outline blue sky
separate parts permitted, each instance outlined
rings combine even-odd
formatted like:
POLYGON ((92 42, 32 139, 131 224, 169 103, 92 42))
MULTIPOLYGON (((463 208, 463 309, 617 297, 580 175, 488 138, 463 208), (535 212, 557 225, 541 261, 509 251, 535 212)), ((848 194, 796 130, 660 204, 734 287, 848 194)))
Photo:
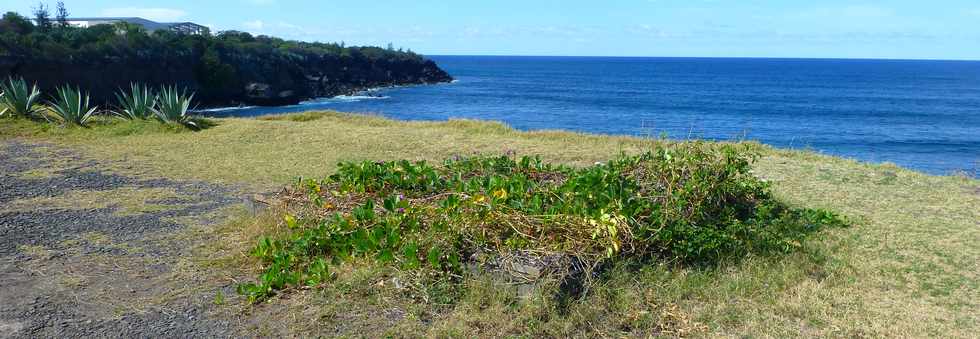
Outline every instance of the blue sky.
MULTIPOLYGON (((309 41, 339 41, 359 45, 384 45, 389 42, 426 54, 562 55, 753 57, 909 58, 916 59, 980 59, 980 1, 873 1, 653 0, 416 0, 332 1, 249 0, 231 1, 196 0, 140 1, 98 0, 65 0, 72 16, 139 16, 162 21, 193 21, 221 30, 233 29, 309 41)), ((0 0, 0 9, 28 14, 37 1, 23 0, 0 0)))

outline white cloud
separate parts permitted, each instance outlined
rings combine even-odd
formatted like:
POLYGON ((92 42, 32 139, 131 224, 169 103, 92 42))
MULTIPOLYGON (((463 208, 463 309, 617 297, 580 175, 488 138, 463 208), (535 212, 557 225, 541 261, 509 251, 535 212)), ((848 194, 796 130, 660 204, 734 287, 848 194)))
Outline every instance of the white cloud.
MULTIPOLYGON (((305 27, 281 21, 277 22, 267 22, 258 19, 242 22, 239 26, 243 30, 255 35, 269 35, 282 38, 291 39, 307 40, 314 39, 321 35, 325 35, 328 30, 314 29, 309 29, 305 27)), ((331 33, 339 33, 335 31, 331 33)))
POLYGON ((303 29, 299 26, 287 24, 282 22, 274 23, 268 23, 261 20, 256 20, 243 23, 243 26, 249 29, 258 30, 270 30, 293 29, 300 30, 303 29))
POLYGON ((168 21, 177 21, 186 16, 187 14, 185 11, 177 9, 163 8, 148 8, 126 7, 124 8, 108 8, 103 10, 101 14, 104 16, 115 17, 139 17, 151 20, 167 22, 168 21))
POLYGON ((265 24, 263 21, 259 20, 252 20, 254 21, 249 21, 242 23, 242 26, 246 28, 247 29, 255 31, 260 31, 264 29, 265 28, 265 24))

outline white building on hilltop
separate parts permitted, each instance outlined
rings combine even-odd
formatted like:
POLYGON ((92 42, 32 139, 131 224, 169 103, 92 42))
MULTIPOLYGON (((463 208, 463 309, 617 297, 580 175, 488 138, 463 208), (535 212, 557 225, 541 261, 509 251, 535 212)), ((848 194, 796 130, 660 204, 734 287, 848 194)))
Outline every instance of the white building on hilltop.
POLYGON ((91 18, 71 18, 67 19, 68 23, 73 26, 85 28, 102 24, 112 24, 122 22, 138 25, 151 32, 159 30, 169 30, 179 33, 200 35, 207 34, 211 31, 208 27, 190 22, 162 23, 149 20, 137 17, 95 17, 91 18))

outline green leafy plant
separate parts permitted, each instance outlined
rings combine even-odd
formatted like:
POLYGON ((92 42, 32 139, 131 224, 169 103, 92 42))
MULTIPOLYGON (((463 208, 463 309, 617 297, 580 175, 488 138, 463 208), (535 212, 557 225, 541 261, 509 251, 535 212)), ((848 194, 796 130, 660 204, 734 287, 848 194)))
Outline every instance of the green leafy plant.
MULTIPOLYGON (((4 117, 9 109, 5 106, 0 106, 0 118, 4 117)), ((5 92, 0 91, 0 103, 4 102, 4 100, 5 92)))
POLYGON ((220 289, 215 295, 214 297, 213 304, 216 305, 223 305, 225 302, 225 298, 223 293, 220 289))
POLYGON ((17 116, 34 119, 41 118, 41 108, 38 104, 41 94, 36 85, 29 86, 24 79, 9 77, 6 82, 0 84, 0 91, 3 95, 0 99, 0 109, 12 115, 17 116))
POLYGON ((340 163, 337 173, 324 180, 302 180, 284 201, 301 202, 288 207, 276 237, 264 237, 251 253, 264 264, 264 272, 256 282, 239 286, 239 292, 256 302, 291 286, 324 284, 330 280, 328 265, 356 257, 371 258, 404 270, 425 271, 427 276, 460 277, 465 258, 478 251, 502 255, 512 252, 573 257, 585 267, 597 267, 623 260, 638 262, 657 260, 692 265, 709 265, 754 253, 762 255, 784 253, 801 248, 808 235, 824 228, 846 226, 845 221, 829 211, 792 208, 774 198, 768 184, 750 175, 750 164, 755 156, 748 148, 695 142, 657 148, 637 156, 624 156, 602 164, 580 169, 546 164, 536 157, 478 157, 449 159, 441 165, 410 161, 340 163))
POLYGON ((47 103, 50 107, 51 116, 65 125, 87 126, 94 116, 98 108, 90 104, 90 100, 88 94, 82 92, 78 89, 73 89, 67 86, 58 89, 56 99, 47 103))
POLYGON ((132 120, 143 120, 155 117, 153 110, 156 104, 157 97, 147 85, 134 83, 130 85, 129 91, 119 90, 116 94, 118 107, 114 113, 121 118, 132 120))
POLYGON ((194 95, 193 93, 188 95, 185 90, 178 90, 176 86, 169 87, 165 86, 160 89, 158 93, 156 106, 151 109, 156 118, 163 123, 179 124, 192 129, 198 129, 201 127, 190 113, 191 105, 194 95))

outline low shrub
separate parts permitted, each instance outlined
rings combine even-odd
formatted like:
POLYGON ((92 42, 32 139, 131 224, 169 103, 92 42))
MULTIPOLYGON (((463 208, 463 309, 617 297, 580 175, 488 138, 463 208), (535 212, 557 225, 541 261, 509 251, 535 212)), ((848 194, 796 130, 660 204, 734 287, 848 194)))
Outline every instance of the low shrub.
POLYGON ((130 87, 129 91, 120 90, 116 95, 118 107, 114 113, 119 117, 130 120, 144 120, 154 118, 154 110, 157 100, 157 96, 147 85, 132 83, 130 87))
POLYGON ((0 110, 12 115, 26 118, 35 119, 41 118, 41 108, 38 104, 41 94, 36 85, 28 85, 25 79, 9 77, 6 82, 0 84, 0 90, 3 94, 0 98, 0 110))
POLYGON ((185 91, 179 91, 176 86, 166 87, 161 88, 158 93, 156 106, 150 108, 158 121, 165 123, 170 123, 182 125, 192 129, 199 129, 200 127, 190 113, 191 105, 194 95, 193 93, 188 95, 185 91))
POLYGON ((264 264, 258 282, 239 285, 239 292, 256 302, 289 287, 319 285, 330 280, 330 267, 354 257, 368 257, 404 270, 421 270, 431 274, 459 277, 476 253, 504 255, 514 252, 570 256, 590 269, 623 260, 638 261, 664 260, 689 265, 710 265, 751 253, 765 254, 784 253, 801 247, 807 235, 825 227, 846 225, 843 220, 829 211, 791 208, 773 197, 768 184, 750 175, 750 163, 755 156, 744 146, 696 142, 660 147, 638 156, 623 156, 607 163, 579 169, 543 163, 539 158, 479 157, 450 159, 439 165, 410 161, 341 163, 336 174, 324 180, 302 180, 283 196, 288 211, 283 217, 283 233, 261 239, 251 253, 264 264))
POLYGON ((57 95, 53 101, 48 101, 50 116, 64 125, 86 126, 93 118, 97 110, 96 106, 91 105, 89 95, 77 89, 73 89, 69 87, 62 87, 57 90, 57 95))
MULTIPOLYGON (((91 104, 89 95, 77 88, 65 87, 59 88, 56 95, 43 106, 39 102, 41 94, 36 85, 28 86, 27 82, 21 78, 9 77, 6 82, 0 84, 0 117, 9 116, 17 116, 39 121, 50 122, 52 119, 66 125, 88 126, 96 117, 97 107, 91 104)), ((194 94, 179 90, 176 86, 162 87, 158 93, 154 93, 147 85, 133 83, 128 90, 120 90, 116 93, 118 106, 111 114, 127 120, 146 120, 153 119, 160 122, 194 130, 206 129, 216 125, 214 121, 193 116, 191 110, 194 94)), ((108 120, 98 120, 103 123, 108 120)))

